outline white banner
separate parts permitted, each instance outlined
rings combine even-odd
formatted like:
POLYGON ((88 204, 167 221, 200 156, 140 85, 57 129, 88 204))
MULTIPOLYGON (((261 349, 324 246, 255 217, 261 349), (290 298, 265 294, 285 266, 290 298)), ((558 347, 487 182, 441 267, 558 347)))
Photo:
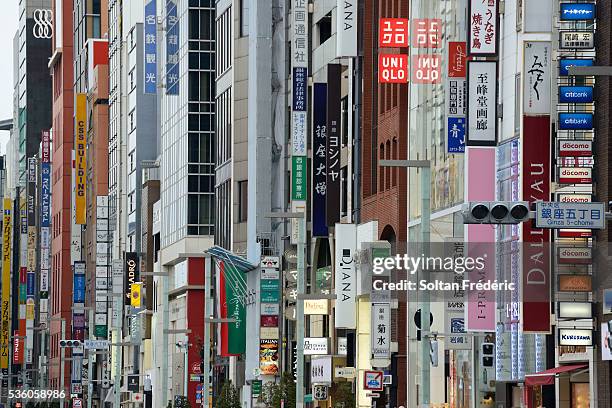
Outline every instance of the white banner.
POLYGON ((312 356, 311 359, 311 384, 331 384, 332 380, 332 356, 312 356))
POLYGON ((533 114, 550 114, 551 88, 551 55, 552 51, 551 42, 536 41, 534 42, 525 42, 524 47, 524 80, 523 84, 524 106, 524 113, 528 115, 533 114))
POLYGON ((336 30, 337 34, 336 43, 336 57, 357 57, 357 0, 337 0, 337 5, 336 30))
POLYGON ((356 300, 356 285, 357 281, 356 276, 355 258, 356 244, 356 226, 353 224, 343 224, 337 223, 335 227, 335 293, 337 297, 335 305, 335 327, 338 328, 356 329, 356 312, 355 308, 356 300))
POLYGON ((468 61, 468 76, 469 80, 468 91, 468 119, 467 146, 492 146, 496 145, 497 105, 497 62, 491 61, 468 61))
POLYGON ((468 9, 469 19, 470 25, 468 35, 468 49, 470 55, 497 55, 497 30, 498 32, 497 16, 498 0, 490 0, 486 1, 480 0, 469 0, 468 9))

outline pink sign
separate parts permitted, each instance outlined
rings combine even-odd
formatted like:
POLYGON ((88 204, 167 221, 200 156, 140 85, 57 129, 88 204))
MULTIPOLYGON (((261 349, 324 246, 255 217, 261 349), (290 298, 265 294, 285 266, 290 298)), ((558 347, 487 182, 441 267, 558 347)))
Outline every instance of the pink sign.
MULTIPOLYGON (((466 179, 467 191, 467 201, 493 201, 495 197, 495 149, 486 147, 466 147, 467 175, 466 179)), ((469 272, 468 277, 471 283, 481 282, 486 283, 495 281, 495 231, 492 225, 468 225, 466 237, 467 256, 472 258, 483 257, 485 267, 481 270, 475 269, 469 272)), ((467 297, 466 320, 466 330, 474 332, 486 332, 495 331, 496 303, 495 290, 470 290, 465 292, 467 297)))

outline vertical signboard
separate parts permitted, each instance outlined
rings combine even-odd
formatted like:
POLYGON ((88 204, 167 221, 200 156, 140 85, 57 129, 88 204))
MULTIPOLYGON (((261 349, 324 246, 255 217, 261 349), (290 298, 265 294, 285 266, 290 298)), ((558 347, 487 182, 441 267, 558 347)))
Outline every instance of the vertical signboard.
MULTIPOLYGON (((536 228, 530 221, 522 225, 522 241, 524 242, 522 287, 523 291, 522 310, 523 332, 550 333, 550 294, 551 288, 549 244, 550 238, 550 229, 536 228)), ((550 116, 531 117, 524 116, 523 130, 524 134, 522 172, 523 199, 532 203, 538 201, 550 201, 550 116)))
POLYGON ((132 284, 140 280, 139 267, 139 263, 138 254, 135 252, 125 252, 125 281, 124 285, 125 295, 124 303, 126 306, 131 304, 131 300, 132 284))
POLYGON ((497 39, 498 27, 497 12, 499 0, 468 0, 468 17, 469 21, 468 32, 468 50, 470 55, 479 56, 491 56, 497 54, 497 39))
POLYGON ((307 97, 308 93, 307 86, 308 76, 306 67, 294 67, 292 80, 293 88, 293 99, 292 103, 293 111, 292 116, 293 120, 292 139, 292 156, 306 156, 307 113, 307 97))
POLYGON ((328 226, 332 226, 340 220, 340 163, 341 111, 341 97, 340 93, 341 79, 341 66, 338 64, 328 64, 327 99, 327 138, 326 177, 327 182, 326 195, 326 221, 328 226))
POLYGON ((144 13, 144 93, 149 94, 155 94, 157 91, 157 11, 157 0, 145 0, 144 13))
POLYGON ((166 0, 166 95, 179 95, 179 35, 180 29, 176 1, 174 0, 166 0))
POLYGON ((446 90, 447 142, 447 153, 465 153, 465 148, 466 119, 467 109, 467 90, 466 75, 467 71, 466 58, 466 42, 448 42, 448 66, 446 90))
POLYGON ((356 273, 355 255, 356 247, 356 234, 357 232, 355 224, 341 224, 337 223, 335 227, 336 242, 335 247, 335 293, 337 297, 335 307, 335 328, 341 328, 354 329, 356 326, 355 310, 356 298, 356 286, 357 282, 356 273))
POLYGON ((11 247, 12 225, 12 200, 8 198, 4 198, 3 205, 3 235, 2 258, 2 303, 1 307, 2 319, 2 325, 0 335, 0 369, 2 369, 4 374, 8 374, 9 361, 10 321, 10 293, 11 271, 11 264, 12 252, 11 247))
POLYGON ((43 131, 41 139, 41 152, 40 179, 41 181, 39 215, 40 229, 40 271, 39 302, 39 317, 40 321, 46 321, 48 310, 49 277, 50 265, 50 242, 51 244, 50 229, 51 199, 51 161, 50 131, 43 131))
POLYGON ((551 54, 552 50, 550 42, 536 41, 534 42, 524 42, 524 73, 525 77, 523 85, 524 105, 524 113, 528 115, 550 115, 551 73, 551 54))
POLYGON ((233 318, 237 321, 230 323, 220 323, 217 332, 217 336, 218 354, 225 357, 238 355, 245 352, 246 347, 246 323, 245 319, 246 315, 245 306, 240 298, 240 295, 237 289, 246 285, 244 278, 241 272, 237 271, 232 264, 228 264, 223 261, 217 261, 216 285, 217 297, 216 295, 218 317, 221 319, 233 318))
POLYGON ((468 61, 468 77, 469 79, 467 105, 468 105, 467 128, 467 146, 495 146, 496 142, 497 112, 497 62, 491 61, 468 61))
POLYGON ((307 197, 307 163, 306 156, 292 156, 292 177, 291 196, 292 200, 297 201, 305 201, 307 197))
POLYGON ((371 349, 372 359, 386 359, 390 358, 391 328, 391 311, 389 303, 372 303, 371 349))
POLYGON ((327 86, 325 83, 315 83, 313 91, 313 132, 312 149, 313 153, 312 162, 312 236, 328 236, 328 229, 325 216, 326 212, 326 195, 327 191, 326 168, 326 159, 327 125, 326 120, 327 86))
POLYGON ((78 93, 76 97, 75 128, 75 219, 76 224, 86 224, 86 201, 87 179, 86 150, 86 132, 87 114, 86 110, 87 106, 86 94, 78 93))
POLYGON ((337 35, 336 40, 336 57, 357 57, 357 31, 358 27, 357 12, 357 0, 337 0, 337 6, 336 31, 337 35))

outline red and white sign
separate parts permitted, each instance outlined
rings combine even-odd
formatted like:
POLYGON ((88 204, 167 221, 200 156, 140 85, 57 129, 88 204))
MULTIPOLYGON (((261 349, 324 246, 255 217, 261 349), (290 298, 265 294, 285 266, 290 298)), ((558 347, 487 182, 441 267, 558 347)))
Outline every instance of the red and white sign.
POLYGON ((382 391, 384 388, 383 381, 384 373, 381 371, 372 371, 366 370, 364 373, 364 382, 363 386, 365 391, 382 391))
MULTIPOLYGON (((536 228, 533 223, 523 223, 522 230, 524 246, 522 280, 523 298, 521 314, 524 332, 539 333, 550 333, 551 329, 550 312, 551 290, 550 253, 549 247, 550 237, 550 229, 536 228)), ((531 203, 538 201, 550 201, 550 173, 551 165, 550 120, 550 116, 523 116, 523 123, 524 135, 522 173, 522 199, 531 203)))
POLYGON ((465 42, 449 42, 448 45, 449 54, 448 61, 448 78, 466 78, 466 68, 467 47, 465 42))
POLYGON ((142 402, 144 401, 143 394, 141 393, 132 393, 132 400, 135 402, 142 402))
POLYGON ((441 19, 412 19, 412 39, 413 47, 420 48, 440 48, 441 40, 441 19))
POLYGON ((559 170, 559 178, 558 182, 561 184, 592 184, 592 169, 588 167, 578 167, 574 168, 564 167, 560 167, 559 170))
POLYGON ((192 373, 197 374, 201 374, 201 367, 199 362, 195 362, 193 363, 192 364, 192 373))
POLYGON ((408 55, 404 54, 379 54, 379 83, 407 83, 409 71, 408 68, 408 55))
POLYGON ((591 140, 559 140, 559 157, 588 157, 593 155, 593 146, 591 140))
POLYGON ((441 74, 442 58, 438 53, 433 55, 418 55, 413 57, 412 78, 413 83, 422 84, 438 84, 441 80, 441 74))
POLYGON ((72 407, 75 408, 82 408, 82 399, 78 398, 73 398, 72 401, 72 407))
POLYGON ((564 203, 587 203, 592 202, 592 195, 588 194, 568 194, 560 193, 558 194, 557 195, 557 201, 564 203))
POLYGON ((559 247, 558 262, 560 264, 592 264, 592 248, 588 247, 574 248, 576 247, 559 247))
POLYGON ((392 48, 404 48, 409 46, 409 20, 402 18, 381 18, 379 21, 379 47, 383 48, 387 47, 392 48))
POLYGON ((563 238, 590 238, 592 235, 592 230, 588 229, 559 229, 558 232, 558 237, 563 238))
POLYGON ((468 6, 469 24, 468 38, 469 50, 469 55, 497 55, 497 41, 498 21, 497 16, 498 0, 469 0, 468 6))

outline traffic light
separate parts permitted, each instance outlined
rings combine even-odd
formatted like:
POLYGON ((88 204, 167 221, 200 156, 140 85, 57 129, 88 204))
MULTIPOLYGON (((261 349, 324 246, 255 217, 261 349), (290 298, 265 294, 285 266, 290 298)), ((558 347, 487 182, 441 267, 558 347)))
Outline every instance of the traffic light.
POLYGON ((80 340, 76 340, 65 339, 61 340, 59 342, 60 347, 75 348, 81 347, 82 346, 82 342, 80 340))
POLYGON ((517 224, 525 221, 529 219, 529 203, 525 201, 495 201, 489 202, 484 201, 480 202, 470 202, 463 205, 462 212, 464 224, 517 224))
POLYGON ((495 344, 493 343, 482 343, 481 346, 481 354, 482 366, 485 367, 493 367, 494 365, 494 356, 495 344))
POLYGON ((438 367, 438 340, 434 339, 433 338, 430 342, 430 360, 433 368, 434 367, 438 367))

